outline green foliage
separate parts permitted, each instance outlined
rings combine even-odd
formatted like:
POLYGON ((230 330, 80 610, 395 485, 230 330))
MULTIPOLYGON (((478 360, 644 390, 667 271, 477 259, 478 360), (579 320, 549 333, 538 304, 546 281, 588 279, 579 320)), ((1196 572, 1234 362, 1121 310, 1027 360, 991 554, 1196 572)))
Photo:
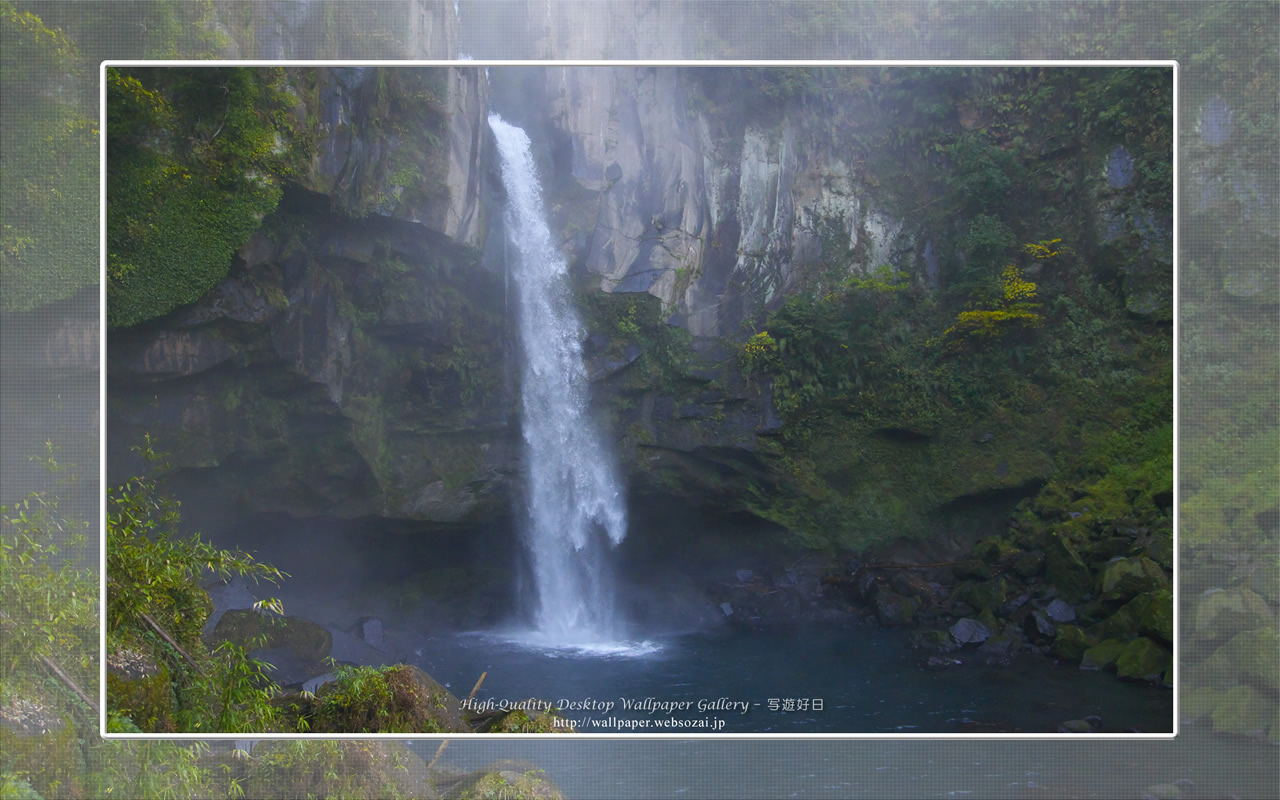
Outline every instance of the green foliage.
MULTIPOLYGON (((144 642, 156 659, 166 663, 174 678, 176 704, 174 720, 134 721, 174 726, 180 730, 232 732, 270 729, 276 718, 269 702, 277 690, 265 674, 268 666, 248 657, 244 648, 226 642, 211 654, 201 640, 201 631, 213 605, 200 584, 207 572, 224 579, 239 575, 276 582, 286 576, 274 567, 254 561, 248 554, 216 549, 197 535, 183 536, 178 531, 178 503, 160 492, 154 478, 138 477, 107 491, 107 598, 106 619, 108 642, 144 642), (156 630, 152 622, 175 640, 180 652, 156 630)), ((149 464, 160 460, 148 435, 142 446, 135 448, 149 464)), ((263 600, 256 607, 282 613, 278 600, 263 600)))
POLYGON ((98 132, 92 100, 73 91, 55 93, 42 90, 45 76, 63 76, 69 89, 90 81, 76 46, 62 30, 46 27, 38 16, 16 10, 10 2, 0 2, 0 87, 7 109, 0 132, 0 297, 0 311, 26 311, 66 297, 97 281, 97 207, 90 199, 96 197, 98 180, 98 132))
POLYGON ((777 343, 767 331, 761 331, 752 336, 743 344, 739 354, 739 366, 744 376, 750 376, 776 369, 778 362, 777 356, 778 350, 777 343))
MULTIPOLYGON (((30 680, 42 656, 62 665, 84 686, 93 686, 94 665, 85 654, 94 650, 97 611, 97 583, 94 571, 79 568, 61 552, 64 547, 74 548, 83 541, 88 522, 63 513, 55 490, 32 492, 12 505, 0 505, 0 627, 4 641, 3 657, 0 661, 0 683, 11 686, 30 680)), ((52 476, 63 472, 65 468, 54 460, 55 448, 47 442, 47 453, 41 458, 52 476)))
POLYGON ((310 137, 297 128, 291 110, 295 101, 286 91, 282 69, 195 68, 110 68, 107 77, 107 242, 108 322, 113 328, 130 326, 196 300, 228 272, 233 254, 278 204, 282 182, 294 178, 309 155, 310 137))
POLYGON ((310 721, 310 729, 315 732, 367 733, 372 732, 430 733, 444 730, 431 712, 434 705, 444 703, 442 699, 431 697, 415 679, 412 671, 403 664, 379 668, 343 666, 334 671, 334 680, 321 687, 310 721))

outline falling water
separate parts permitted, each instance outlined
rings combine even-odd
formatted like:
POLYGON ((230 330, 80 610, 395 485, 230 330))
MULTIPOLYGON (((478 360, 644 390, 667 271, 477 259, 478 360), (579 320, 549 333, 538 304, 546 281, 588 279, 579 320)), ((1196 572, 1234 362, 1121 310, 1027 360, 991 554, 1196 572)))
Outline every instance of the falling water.
POLYGON ((537 599, 534 621, 538 637, 548 644, 590 648, 618 639, 613 591, 606 555, 627 533, 622 491, 610 459, 587 413, 587 380, 580 344, 582 327, 572 301, 565 262, 554 245, 544 215, 539 185, 526 133, 493 114, 488 120, 496 136, 509 203, 507 221, 519 315, 523 362, 522 388, 523 428, 528 468, 528 516, 526 533, 537 599))

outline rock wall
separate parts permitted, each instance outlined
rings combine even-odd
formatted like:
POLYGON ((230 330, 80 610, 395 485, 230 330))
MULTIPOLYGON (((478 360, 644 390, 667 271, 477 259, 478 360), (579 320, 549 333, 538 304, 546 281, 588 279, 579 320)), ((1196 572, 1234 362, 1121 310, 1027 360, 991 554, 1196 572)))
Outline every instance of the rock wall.
POLYGON ((552 215, 570 260, 597 276, 600 289, 607 292, 647 292, 660 298, 667 318, 699 337, 739 337, 750 322, 795 285, 806 267, 822 259, 824 247, 847 248, 853 255, 849 270, 868 270, 913 247, 901 224, 878 210, 853 166, 857 147, 808 115, 783 113, 781 101, 766 110, 750 104, 759 92, 740 71, 643 67, 548 67, 533 75, 494 70, 495 105, 529 126, 545 143, 548 172, 554 172, 552 215), (518 80, 518 91, 503 87, 518 80))

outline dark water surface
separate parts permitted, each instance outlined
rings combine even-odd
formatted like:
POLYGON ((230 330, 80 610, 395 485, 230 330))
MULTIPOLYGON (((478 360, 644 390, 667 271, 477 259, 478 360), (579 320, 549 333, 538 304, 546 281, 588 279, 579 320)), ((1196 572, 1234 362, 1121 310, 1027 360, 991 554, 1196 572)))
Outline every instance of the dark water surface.
POLYGON ((755 631, 730 629, 647 640, 636 655, 604 655, 539 648, 480 633, 431 638, 414 651, 412 661, 463 697, 483 671, 488 675, 476 699, 499 704, 534 697, 565 706, 581 732, 866 733, 938 733, 1055 732, 1060 721, 1098 715, 1106 731, 1172 732, 1172 690, 1119 681, 1114 675, 1059 666, 1039 657, 989 665, 975 652, 953 653, 968 663, 928 667, 926 653, 909 648, 906 631, 868 628, 797 627, 785 630, 755 631))

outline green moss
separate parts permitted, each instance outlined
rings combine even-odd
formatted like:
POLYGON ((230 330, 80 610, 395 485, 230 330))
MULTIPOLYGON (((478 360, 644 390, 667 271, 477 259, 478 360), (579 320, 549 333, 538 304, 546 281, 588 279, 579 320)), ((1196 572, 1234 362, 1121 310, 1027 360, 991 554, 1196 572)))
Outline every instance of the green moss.
POLYGON ((364 667, 342 667, 335 674, 335 680, 322 686, 308 720, 312 732, 346 733, 404 733, 469 732, 470 728, 463 722, 459 701, 442 686, 416 667, 401 665, 380 668, 364 667))
POLYGON ((296 128, 288 111, 294 100, 284 91, 282 70, 230 68, 208 69, 170 69, 110 68, 107 79, 107 227, 108 325, 125 328, 195 301, 227 274, 234 254, 279 202, 281 182, 295 177, 309 142, 296 128))
POLYGON ((1214 731, 1239 735, 1255 735, 1265 731, 1274 718, 1276 703, 1249 686, 1236 686, 1222 693, 1213 710, 1211 716, 1214 731))
POLYGON ((1094 670, 1114 667, 1116 661, 1128 645, 1126 641, 1118 639, 1107 639, 1087 649, 1083 654, 1080 666, 1081 669, 1094 670))
POLYGON ((1116 658, 1116 666, 1118 675, 1123 678, 1158 682, 1171 665, 1172 653, 1147 637, 1141 637, 1129 643, 1116 658))

